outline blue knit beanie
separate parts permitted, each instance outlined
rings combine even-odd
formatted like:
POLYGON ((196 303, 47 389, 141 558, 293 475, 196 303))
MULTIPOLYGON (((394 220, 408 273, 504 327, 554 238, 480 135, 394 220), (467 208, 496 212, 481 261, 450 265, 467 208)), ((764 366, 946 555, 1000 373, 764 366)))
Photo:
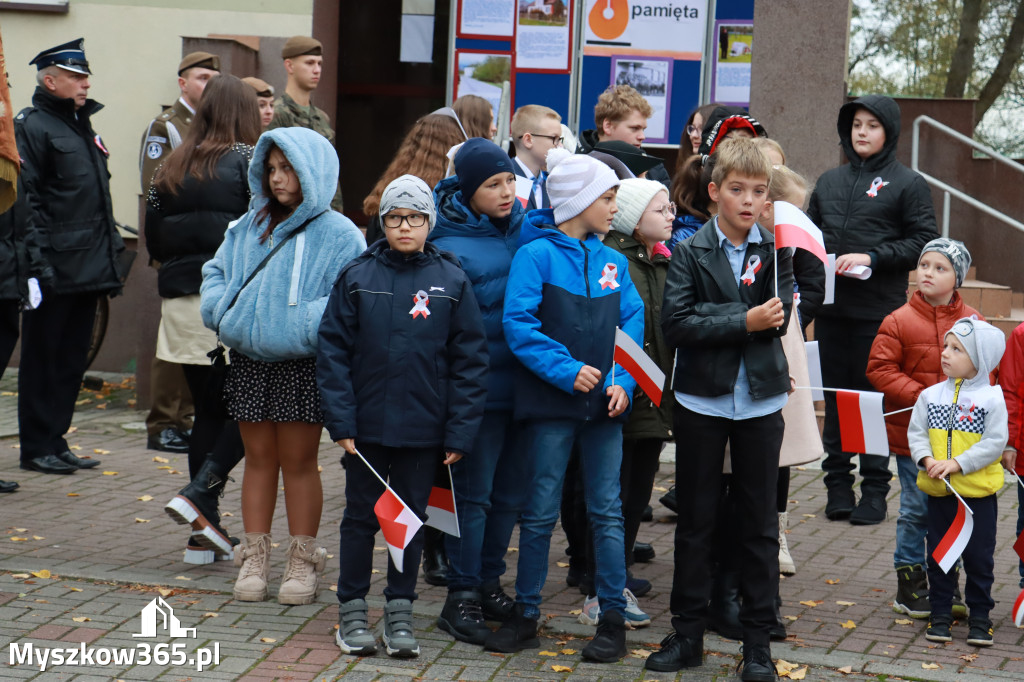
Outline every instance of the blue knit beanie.
POLYGON ((454 158, 454 167, 455 173, 458 177, 463 199, 467 204, 480 185, 492 176, 501 173, 514 173, 512 161, 508 155, 500 147, 489 140, 481 138, 471 138, 460 147, 454 158))

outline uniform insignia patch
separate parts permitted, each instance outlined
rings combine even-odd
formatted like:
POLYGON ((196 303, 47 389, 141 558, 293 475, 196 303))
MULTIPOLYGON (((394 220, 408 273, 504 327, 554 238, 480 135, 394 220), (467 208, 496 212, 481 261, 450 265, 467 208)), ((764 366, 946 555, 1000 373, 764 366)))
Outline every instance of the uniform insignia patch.
POLYGON ((146 155, 151 159, 157 159, 162 155, 163 149, 162 145, 156 142, 150 142, 147 146, 146 155))
POLYGON ((157 142, 162 144, 166 144, 168 140, 164 137, 158 136, 148 136, 146 139, 147 142, 157 142))

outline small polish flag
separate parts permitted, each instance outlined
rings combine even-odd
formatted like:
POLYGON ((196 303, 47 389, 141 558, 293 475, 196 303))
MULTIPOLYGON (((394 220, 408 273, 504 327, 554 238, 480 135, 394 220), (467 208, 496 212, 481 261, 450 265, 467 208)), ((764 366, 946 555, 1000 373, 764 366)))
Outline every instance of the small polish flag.
POLYGON ((824 400, 823 382, 822 375, 818 342, 816 341, 806 341, 804 345, 807 357, 809 379, 811 390, 812 401, 817 401, 824 400))
POLYGON ((1015 625, 1019 628, 1024 622, 1024 591, 1023 589, 1016 599, 1013 607, 1012 614, 1015 625))
POLYGON ((828 260, 821 230, 795 205, 782 201, 773 202, 774 212, 776 248, 791 247, 800 248, 811 252, 815 255, 826 265, 828 260))
POLYGON ((533 189, 533 182, 531 179, 520 176, 517 175, 515 193, 516 197, 524 208, 526 207, 529 201, 531 193, 533 189))
POLYGON ((450 468, 446 466, 447 476, 438 475, 430 494, 426 510, 427 518, 424 525, 429 526, 455 537, 460 537, 459 525, 450 468))
POLYGON ((665 375, 656 364, 631 337, 619 328, 616 328, 614 355, 614 361, 624 368, 634 379, 655 405, 660 406, 662 399, 663 387, 665 383, 665 375))
POLYGON ((973 530, 973 513, 957 495, 958 503, 957 513, 950 527, 931 555, 943 572, 948 573, 962 553, 970 540, 973 530))
POLYGON ((883 394, 876 392, 839 390, 836 394, 842 449, 846 452, 890 456, 883 412, 883 394))
POLYGON ((413 511, 388 487, 375 504, 374 508, 392 560, 396 568, 401 572, 403 568, 404 550, 409 542, 423 524, 413 511))
POLYGON ((1014 550, 1022 562, 1024 562, 1024 532, 1022 532, 1017 538, 1013 546, 1014 550))

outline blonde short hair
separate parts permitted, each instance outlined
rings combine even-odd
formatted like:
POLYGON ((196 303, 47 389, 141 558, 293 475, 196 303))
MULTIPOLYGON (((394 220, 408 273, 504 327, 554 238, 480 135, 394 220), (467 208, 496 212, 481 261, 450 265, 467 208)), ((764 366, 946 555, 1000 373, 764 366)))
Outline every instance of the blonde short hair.
POLYGON ((774 201, 784 201, 791 197, 798 192, 808 195, 809 183, 802 175, 785 166, 772 167, 769 185, 769 200, 774 201))
POLYGON ((786 164, 786 156, 781 144, 772 138, 762 137, 755 137, 755 142, 762 151, 767 154, 769 150, 775 151, 782 159, 782 163, 786 164))
POLYGON ((561 117, 556 111, 546 106, 532 104, 523 106, 517 109, 511 121, 510 131, 513 141, 517 143, 520 138, 527 133, 532 133, 544 118, 561 122, 561 117))
POLYGON ((753 178, 763 178, 767 184, 771 178, 772 168, 771 163, 752 138, 731 138, 720 143, 716 149, 716 161, 712 175, 711 181, 720 186, 730 173, 734 172, 740 175, 753 178))
POLYGON ((626 119, 635 110, 646 118, 650 118, 654 110, 644 97, 632 87, 627 85, 618 85, 610 87, 603 92, 598 99, 594 112, 596 128, 601 131, 604 121, 616 123, 626 119))

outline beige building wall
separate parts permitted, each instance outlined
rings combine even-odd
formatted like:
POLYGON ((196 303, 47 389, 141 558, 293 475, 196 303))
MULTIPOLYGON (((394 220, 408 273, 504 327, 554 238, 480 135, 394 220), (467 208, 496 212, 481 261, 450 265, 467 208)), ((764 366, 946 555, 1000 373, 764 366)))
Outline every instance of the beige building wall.
POLYGON ((176 68, 181 56, 182 37, 198 37, 214 34, 285 36, 311 33, 313 0, 219 0, 213 3, 199 0, 70 0, 68 14, 0 10, 0 29, 11 86, 12 105, 15 111, 30 105, 35 85, 36 68, 27 63, 41 50, 83 36, 92 74, 90 96, 106 106, 91 120, 110 153, 111 188, 116 220, 138 228, 139 160, 140 142, 147 123, 178 97, 176 68))

